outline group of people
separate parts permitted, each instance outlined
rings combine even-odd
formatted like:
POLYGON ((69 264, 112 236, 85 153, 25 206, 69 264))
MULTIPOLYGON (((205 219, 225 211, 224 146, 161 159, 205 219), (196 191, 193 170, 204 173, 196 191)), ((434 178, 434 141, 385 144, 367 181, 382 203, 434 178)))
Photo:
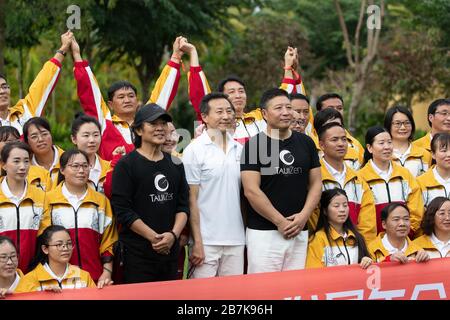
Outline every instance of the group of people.
POLYGON ((2 170, 0 193, 0 297, 16 292, 49 291, 59 292, 66 288, 103 287, 113 284, 173 280, 181 278, 185 257, 190 262, 183 278, 200 278, 356 264, 366 268, 375 262, 392 261, 407 263, 410 259, 419 262, 448 256, 450 247, 450 99, 437 99, 427 109, 431 132, 414 142, 415 124, 409 108, 394 105, 386 114, 384 125, 368 128, 363 147, 344 127, 344 100, 337 93, 327 93, 317 100, 315 117, 298 71, 297 48, 288 47, 284 59, 284 76, 280 87, 264 91, 258 108, 248 112, 245 84, 238 76, 229 76, 220 82, 216 92, 211 91, 194 45, 181 35, 174 40, 172 57, 164 67, 147 102, 140 106, 136 88, 127 81, 116 82, 109 87, 106 102, 88 62, 82 59, 79 46, 72 32, 61 35, 61 47, 37 75, 26 97, 11 108, 9 86, 6 76, 0 75, 0 151, 2 170), (44 116, 44 107, 60 75, 61 65, 67 53, 72 55, 78 96, 83 112, 77 114, 72 124, 71 138, 75 148, 65 151, 53 144, 50 125, 44 116), (167 111, 176 95, 183 55, 189 55, 189 98, 202 125, 195 129, 195 139, 183 150, 176 149, 179 137, 167 111))

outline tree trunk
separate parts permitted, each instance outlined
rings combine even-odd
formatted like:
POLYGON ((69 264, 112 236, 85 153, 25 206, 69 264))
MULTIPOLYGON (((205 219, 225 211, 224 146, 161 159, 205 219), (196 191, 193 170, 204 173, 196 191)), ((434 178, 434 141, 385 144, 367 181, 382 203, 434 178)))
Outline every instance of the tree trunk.
POLYGON ((24 72, 23 63, 23 50, 21 47, 17 50, 19 50, 19 59, 18 64, 17 77, 19 93, 19 99, 22 99, 24 96, 23 91, 24 93, 23 86, 23 76, 24 72))
POLYGON ((6 9, 6 0, 0 0, 0 74, 6 74, 5 70, 4 51, 6 47, 5 41, 6 43, 6 23, 5 18, 6 20, 6 13, 5 15, 6 9))
POLYGON ((141 93, 138 95, 141 97, 142 105, 146 104, 150 96, 150 85, 152 81, 154 76, 157 74, 159 67, 161 63, 162 55, 158 58, 152 57, 148 60, 147 57, 142 57, 140 64, 134 64, 135 69, 138 75, 139 81, 140 79, 141 93))
POLYGON ((352 135, 355 135, 356 127, 356 115, 358 111, 360 104, 362 100, 364 87, 365 87, 366 77, 362 76, 358 78, 360 79, 355 79, 355 81, 352 87, 352 99, 349 108, 348 122, 347 126, 349 130, 352 135))

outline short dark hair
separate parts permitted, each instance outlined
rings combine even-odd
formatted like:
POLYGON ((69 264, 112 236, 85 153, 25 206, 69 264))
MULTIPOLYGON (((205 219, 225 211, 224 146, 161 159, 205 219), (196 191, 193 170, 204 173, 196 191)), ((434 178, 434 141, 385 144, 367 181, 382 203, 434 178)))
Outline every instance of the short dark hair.
POLYGON ((20 139, 20 134, 18 130, 14 127, 10 126, 1 126, 0 129, 0 142, 4 142, 8 140, 11 136, 15 137, 16 139, 20 139))
POLYGON ((344 120, 341 113, 336 110, 332 108, 328 108, 318 112, 314 117, 313 125, 317 132, 326 122, 330 120, 338 119, 340 120, 342 125, 344 124, 344 120))
POLYGON ((265 91, 262 95, 260 102, 260 108, 262 109, 266 109, 267 107, 268 102, 272 100, 274 98, 279 96, 283 96, 289 99, 289 95, 285 90, 278 88, 273 88, 265 91))
POLYGON ((340 99, 343 105, 344 103, 343 99, 339 94, 335 93, 327 93, 319 97, 316 103, 316 107, 317 111, 318 111, 322 110, 323 104, 323 102, 329 99, 336 98, 340 99))
POLYGON ((450 107, 450 99, 448 98, 442 98, 440 99, 435 100, 429 105, 427 115, 427 120, 429 124, 430 128, 432 126, 431 122, 428 117, 429 117, 430 113, 434 115, 438 107, 442 105, 449 105, 450 107))
POLYGON ((121 89, 132 89, 137 96, 137 90, 135 86, 129 82, 127 81, 116 81, 108 88, 108 92, 107 93, 109 102, 110 101, 112 101, 114 96, 115 92, 121 89))
POLYGON ((30 127, 34 125, 35 126, 39 129, 41 128, 45 129, 51 133, 51 130, 49 122, 43 117, 34 117, 32 118, 31 118, 27 121, 26 122, 23 127, 23 136, 24 142, 28 144, 28 136, 30 127))
POLYGON ((373 126, 368 129, 365 136, 364 156, 364 160, 363 165, 365 165, 369 160, 373 158, 373 156, 368 150, 367 145, 372 145, 376 136, 384 132, 390 133, 388 131, 388 130, 383 127, 379 126, 373 126))
POLYGON ((206 115, 209 114, 210 108, 209 102, 213 100, 222 99, 223 99, 227 100, 230 104, 234 112, 235 110, 235 109, 233 105, 230 100, 229 100, 227 95, 221 92, 213 92, 204 96, 201 101, 200 105, 200 109, 201 113, 206 115))
POLYGON ((245 85, 242 79, 235 75, 228 75, 228 76, 221 80, 220 81, 218 85, 217 90, 218 92, 223 93, 225 84, 229 82, 237 82, 243 86, 245 90, 245 85))
POLYGON ((430 145, 432 153, 436 153, 436 152, 438 149, 438 147, 443 147, 447 149, 450 147, 450 134, 448 133, 438 133, 434 135, 431 141, 430 145))
POLYGON ((381 210, 381 221, 386 221, 391 213, 397 208, 400 207, 402 207, 408 211, 409 214, 409 210, 408 208, 405 204, 398 202, 393 202, 389 204, 381 210))
POLYGON ((101 128, 100 124, 97 119, 96 119, 81 112, 78 112, 75 116, 75 118, 73 122, 72 121, 71 134, 74 138, 76 136, 81 126, 87 123, 93 123, 99 130, 101 134, 101 128))
POLYGON ((319 140, 322 140, 323 137, 328 130, 334 127, 339 127, 343 129, 345 132, 345 128, 340 124, 336 122, 330 122, 332 123, 328 123, 320 127, 317 131, 318 136, 319 140))
POLYGON ((428 206, 424 215, 421 223, 421 227, 425 235, 431 236, 433 234, 435 225, 435 217, 436 213, 442 206, 445 202, 450 201, 450 199, 449 199, 445 197, 437 197, 432 200, 428 206))
POLYGON ((5 74, 0 73, 0 79, 4 79, 7 83, 7 78, 5 74))
POLYGON ((310 104, 310 100, 304 95, 300 93, 292 93, 294 94, 290 94, 289 97, 291 101, 296 100, 303 100, 307 102, 309 104, 310 104))
POLYGON ((401 113, 407 116, 408 119, 411 123, 411 133, 408 140, 412 141, 414 137, 415 131, 415 124, 413 116, 411 112, 406 107, 402 106, 393 106, 387 110, 384 121, 384 126, 391 135, 392 136, 391 130, 393 118, 396 113, 401 113))

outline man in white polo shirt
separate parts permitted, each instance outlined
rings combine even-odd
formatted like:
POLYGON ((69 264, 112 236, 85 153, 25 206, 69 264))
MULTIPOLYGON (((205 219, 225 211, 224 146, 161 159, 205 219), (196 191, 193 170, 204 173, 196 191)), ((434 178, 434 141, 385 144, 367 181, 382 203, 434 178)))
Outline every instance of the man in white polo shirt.
POLYGON ((200 106, 202 117, 207 129, 184 150, 183 157, 187 180, 190 187, 190 203, 191 213, 190 220, 192 236, 194 241, 190 258, 191 264, 195 268, 192 274, 192 278, 204 278, 218 276, 243 274, 244 260, 245 232, 240 206, 240 158, 242 150, 242 146, 234 140, 231 134, 235 118, 235 111, 233 105, 223 93, 210 93, 203 98, 200 106))

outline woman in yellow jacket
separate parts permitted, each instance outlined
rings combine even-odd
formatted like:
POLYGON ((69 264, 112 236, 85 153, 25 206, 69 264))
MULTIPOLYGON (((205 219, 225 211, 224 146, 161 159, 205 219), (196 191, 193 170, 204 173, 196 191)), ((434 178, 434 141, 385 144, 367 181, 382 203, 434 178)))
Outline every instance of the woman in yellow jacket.
POLYGON ((320 203, 320 211, 319 222, 315 233, 309 241, 306 265, 307 268, 313 268, 343 265, 359 264, 364 269, 370 266, 372 262, 364 238, 357 230, 351 221, 349 214, 349 205, 347 196, 345 191, 341 189, 336 188, 323 191, 320 203))
POLYGON ((104 194, 104 190, 103 186, 107 173, 110 169, 110 162, 102 159, 97 155, 100 146, 102 137, 100 124, 95 118, 88 116, 82 113, 78 113, 73 121, 71 131, 71 139, 78 149, 84 152, 88 155, 90 168, 89 177, 89 185, 99 192, 104 194))
POLYGON ((413 144, 412 142, 415 132, 415 123, 412 114, 407 108, 400 106, 396 106, 389 109, 386 114, 384 121, 384 126, 391 135, 393 144, 393 161, 409 170, 414 177, 417 177, 426 172, 431 165, 432 158, 430 152, 423 148, 413 144))
POLYGON ((417 179, 422 192, 423 199, 425 207, 427 207, 435 197, 443 197, 450 198, 450 163, 448 160, 450 156, 450 134, 446 133, 438 133, 433 136, 431 143, 432 157, 436 161, 436 165, 431 168, 424 174, 417 179))
POLYGON ((28 184, 26 180, 30 165, 31 151, 28 145, 21 141, 7 143, 1 152, 2 166, 2 177, 0 180, 0 235, 7 236, 12 239, 16 246, 19 257, 19 268, 24 272, 28 272, 28 266, 35 253, 36 243, 36 239, 44 212, 44 200, 45 196, 44 192, 33 185, 28 184))
POLYGON ((422 228, 424 235, 414 240, 413 243, 428 252, 430 258, 439 258, 450 257, 450 199, 443 197, 438 197, 433 199, 427 208, 422 223, 422 228))
POLYGON ((8 237, 4 236, 0 236, 0 299, 4 298, 8 294, 12 294, 15 290, 20 280, 23 276, 22 271, 18 267, 18 256, 16 248, 12 240, 8 237))
POLYGON ((49 122, 44 117, 35 117, 28 120, 23 127, 23 141, 29 145, 33 153, 31 164, 42 168, 46 171, 50 178, 51 182, 51 186, 46 188, 46 192, 56 187, 59 169, 59 158, 64 151, 56 145, 54 145, 49 122))
MULTIPOLYGON (((51 180, 48 172, 44 169, 37 166, 31 165, 28 173, 27 180, 30 185, 34 185, 39 188, 45 191, 51 186, 51 180)), ((2 126, 0 129, 0 154, 3 147, 7 144, 5 143, 11 142, 20 141, 20 135, 19 131, 15 128, 11 126, 2 126)))
POLYGON ((20 282, 16 289, 15 293, 42 291, 50 291, 59 292, 64 289, 76 289, 96 286, 89 273, 76 266, 69 263, 72 255, 73 243, 69 233, 65 228, 61 226, 54 225, 46 228, 40 237, 38 252, 32 264, 33 270, 21 278, 20 282))
POLYGON ((70 234, 74 242, 74 251, 70 262, 89 272, 94 281, 107 284, 111 282, 113 263, 113 245, 117 241, 118 236, 109 200, 102 194, 88 186, 89 166, 88 155, 77 149, 65 151, 59 160, 61 169, 58 187, 46 194, 46 214, 44 218, 44 227, 51 224, 64 226, 70 234))
POLYGON ((359 172, 360 177, 367 182, 372 192, 375 202, 377 222, 377 233, 382 232, 381 210, 390 203, 395 202, 406 204, 411 215, 411 228, 413 233, 419 231, 424 209, 422 197, 418 183, 408 169, 404 168, 392 161, 393 146, 391 137, 388 131, 381 127, 376 126, 368 129, 366 136, 365 166, 359 172))
POLYGON ((414 260, 417 262, 423 262, 428 261, 430 257, 427 252, 426 252, 415 244, 408 238, 408 234, 410 231, 410 214, 407 206, 401 203, 390 203, 388 206, 384 207, 381 213, 382 225, 385 232, 379 234, 378 237, 369 244, 369 252, 376 262, 385 262, 396 261, 402 263, 406 263, 410 260, 414 260))

